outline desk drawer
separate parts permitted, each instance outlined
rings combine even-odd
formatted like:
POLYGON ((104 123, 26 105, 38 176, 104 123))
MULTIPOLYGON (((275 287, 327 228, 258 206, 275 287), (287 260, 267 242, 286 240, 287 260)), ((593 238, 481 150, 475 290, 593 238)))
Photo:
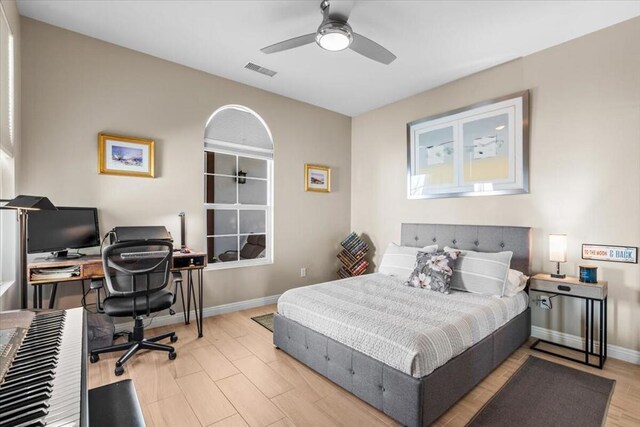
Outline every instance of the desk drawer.
POLYGON ((560 283, 556 281, 548 281, 537 279, 532 279, 530 290, 555 293, 595 299, 604 299, 604 287, 600 285, 592 285, 582 284, 578 285, 570 283, 560 283))

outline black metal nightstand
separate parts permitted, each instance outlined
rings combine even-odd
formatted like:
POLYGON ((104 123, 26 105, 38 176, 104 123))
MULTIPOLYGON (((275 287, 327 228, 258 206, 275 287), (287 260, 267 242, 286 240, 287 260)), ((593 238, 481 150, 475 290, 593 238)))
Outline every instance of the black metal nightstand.
POLYGON ((577 278, 569 277, 562 279, 552 277, 548 274, 537 274, 531 278, 529 290, 533 291, 584 299, 586 311, 585 328, 585 349, 577 348, 541 339, 535 341, 530 348, 562 358, 602 369, 607 357, 607 306, 608 284, 605 280, 594 283, 588 283, 580 282, 577 278), (543 343, 584 353, 584 360, 552 352, 538 347, 539 343, 543 343), (595 353, 594 338, 594 301, 599 301, 599 353, 595 353), (590 363, 589 356, 598 356, 598 363, 590 363))

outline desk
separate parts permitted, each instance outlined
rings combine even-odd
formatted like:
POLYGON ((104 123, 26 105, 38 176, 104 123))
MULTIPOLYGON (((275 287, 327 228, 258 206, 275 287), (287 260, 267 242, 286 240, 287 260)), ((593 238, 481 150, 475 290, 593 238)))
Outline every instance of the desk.
POLYGON ((559 278, 554 278, 547 274, 537 274, 530 279, 530 291, 536 291, 560 296, 584 299, 586 313, 585 326, 585 349, 577 348, 541 339, 535 341, 529 348, 569 360, 602 369, 607 357, 607 307, 608 285, 607 281, 599 281, 595 283, 584 283, 573 277, 559 278), (583 353, 584 359, 579 359, 546 350, 538 347, 542 343, 575 351, 583 353), (595 353, 594 340, 594 301, 599 301, 599 353, 595 353), (597 363, 591 363, 590 355, 597 356, 597 363))
MULTIPOLYGON (((33 309, 42 309, 43 291, 43 285, 52 285, 49 303, 49 310, 54 308, 58 283, 81 281, 84 295, 84 281, 87 280, 104 278, 104 271, 102 265, 102 258, 98 255, 72 259, 50 260, 40 258, 27 265, 27 272, 28 284, 34 286, 33 299, 33 309), (66 278, 54 278, 43 280, 31 280, 33 269, 54 269, 64 267, 79 267, 79 275, 66 278)), ((186 311, 184 305, 185 301, 182 295, 184 317, 186 325, 190 323, 191 302, 193 301, 199 338, 203 336, 202 322, 203 318, 203 270, 207 263, 207 254, 199 252, 193 252, 186 254, 178 252, 174 252, 172 260, 172 272, 187 272, 187 290, 186 311), (196 295, 193 277, 194 272, 196 273, 198 290, 196 295)))

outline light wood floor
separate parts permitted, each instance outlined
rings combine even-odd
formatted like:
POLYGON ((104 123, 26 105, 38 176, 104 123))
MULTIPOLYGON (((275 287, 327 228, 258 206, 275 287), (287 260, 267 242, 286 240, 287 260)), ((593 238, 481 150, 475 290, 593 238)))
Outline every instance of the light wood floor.
MULTIPOLYGON (((204 322, 204 338, 197 339, 195 324, 187 325, 181 324, 147 330, 149 336, 172 330, 177 332, 179 340, 175 345, 178 355, 177 359, 170 361, 165 353, 155 352, 139 353, 126 364, 124 376, 114 376, 114 363, 119 354, 103 355, 98 363, 88 365, 88 384, 90 388, 129 378, 133 379, 148 426, 217 426, 379 426, 398 425, 393 420, 272 346, 270 332, 249 318, 274 311, 276 306, 270 305, 254 309, 207 318, 204 322)), ((464 426, 481 407, 494 395, 530 354, 616 380, 615 390, 608 413, 607 426, 640 426, 640 366, 609 359, 602 371, 529 350, 526 344, 519 349, 436 422, 436 426, 464 426)))

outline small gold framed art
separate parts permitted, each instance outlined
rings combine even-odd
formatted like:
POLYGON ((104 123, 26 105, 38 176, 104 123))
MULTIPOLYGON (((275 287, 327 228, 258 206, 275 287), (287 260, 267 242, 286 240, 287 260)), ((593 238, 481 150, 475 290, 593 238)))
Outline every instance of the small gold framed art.
POLYGON ((326 192, 330 192, 331 176, 331 171, 330 167, 309 164, 305 164, 304 170, 305 180, 305 191, 326 192))
POLYGON ((99 173, 104 174, 139 177, 154 177, 154 161, 155 141, 150 139, 137 138, 101 133, 98 136, 98 149, 99 173))

